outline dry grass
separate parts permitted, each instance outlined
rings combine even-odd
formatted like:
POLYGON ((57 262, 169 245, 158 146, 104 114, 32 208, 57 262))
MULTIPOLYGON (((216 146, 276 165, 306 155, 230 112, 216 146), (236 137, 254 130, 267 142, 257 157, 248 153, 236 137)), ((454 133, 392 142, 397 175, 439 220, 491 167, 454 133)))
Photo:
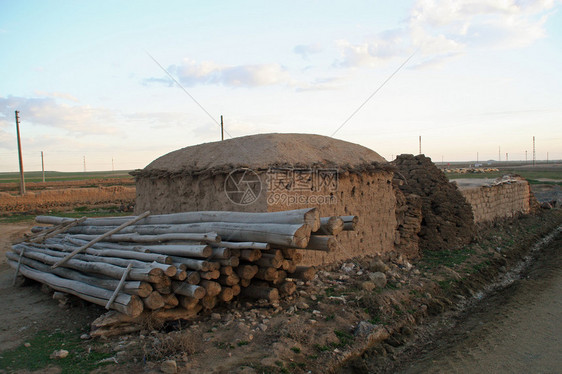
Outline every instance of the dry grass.
POLYGON ((143 355, 149 360, 161 360, 173 356, 183 354, 191 355, 191 354, 195 353, 197 344, 196 343, 197 338, 191 331, 176 331, 166 334, 161 333, 153 335, 151 339, 143 346, 143 355))

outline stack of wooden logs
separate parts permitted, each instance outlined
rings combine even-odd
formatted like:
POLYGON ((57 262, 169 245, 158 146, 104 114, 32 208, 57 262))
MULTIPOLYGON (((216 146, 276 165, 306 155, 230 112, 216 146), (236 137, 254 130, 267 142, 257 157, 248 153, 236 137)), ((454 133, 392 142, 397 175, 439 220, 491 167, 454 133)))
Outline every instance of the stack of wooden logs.
POLYGON ((228 303, 238 295, 253 298, 262 298, 271 301, 293 294, 296 289, 295 279, 310 280, 315 274, 315 268, 298 266, 306 250, 334 251, 337 245, 335 236, 342 231, 355 229, 357 217, 352 216, 320 218, 315 208, 269 213, 217 212, 190 212, 150 216, 149 211, 137 217, 87 218, 73 219, 38 215, 36 222, 53 226, 32 228, 32 234, 13 246, 7 256, 9 265, 16 269, 16 273, 43 283, 58 291, 71 294, 134 318, 144 311, 157 318, 166 319, 188 318, 195 315, 202 309, 211 309, 220 303, 228 303))

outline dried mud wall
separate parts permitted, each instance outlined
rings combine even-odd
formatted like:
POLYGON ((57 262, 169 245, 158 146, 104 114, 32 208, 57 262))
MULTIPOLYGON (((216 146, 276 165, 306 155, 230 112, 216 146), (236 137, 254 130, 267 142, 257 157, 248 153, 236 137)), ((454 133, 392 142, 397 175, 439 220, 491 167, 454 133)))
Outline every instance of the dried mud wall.
POLYGON ((459 189, 465 198, 471 205, 474 217, 474 221, 478 223, 495 220, 496 219, 512 217, 521 214, 528 214, 531 210, 531 192, 529 183, 524 180, 519 180, 512 182, 492 186, 470 187, 466 187, 459 189))
POLYGON ((270 188, 266 173, 259 174, 263 187, 257 200, 250 204, 244 205, 234 204, 225 193, 226 174, 220 174, 198 177, 185 176, 173 178, 164 178, 152 179, 144 177, 137 177, 137 194, 135 210, 136 214, 149 210, 154 214, 161 214, 185 211, 222 210, 257 212, 268 212, 315 207, 319 210, 321 216, 348 215, 356 215, 360 217, 356 231, 350 232, 345 231, 338 235, 339 248, 331 253, 309 250, 303 251, 303 265, 319 265, 358 256, 380 254, 394 250, 397 223, 395 214, 396 200, 392 185, 393 172, 381 170, 376 172, 353 173, 345 172, 338 175, 337 184, 318 189, 299 189, 292 183, 278 184, 276 188, 270 188))
POLYGON ((91 206, 104 204, 127 205, 134 204, 135 192, 135 187, 112 186, 110 187, 86 188, 73 188, 54 190, 46 190, 34 192, 27 192, 24 196, 5 193, 0 193, 0 212, 40 212, 55 209, 79 206, 91 206))
POLYGON ((419 247, 421 251, 434 250, 455 249, 469 243, 475 235, 475 227, 471 205, 465 199, 455 184, 449 182, 445 174, 434 165, 430 158, 420 155, 416 156, 410 155, 400 155, 392 163, 397 169, 396 180, 400 190, 406 196, 414 194, 420 197, 422 218, 421 225, 418 235, 419 239, 419 247))
POLYGON ((316 191, 293 191, 289 189, 283 192, 278 190, 267 192, 270 198, 267 211, 278 211, 311 207, 317 207, 322 217, 340 215, 358 215, 359 221, 355 231, 345 231, 337 236, 338 244, 337 250, 329 253, 320 251, 302 250, 303 258, 303 265, 320 265, 360 256, 383 254, 394 250, 394 245, 397 222, 395 214, 396 204, 396 198, 392 184, 393 173, 389 171, 379 171, 377 172, 366 172, 359 174, 348 172, 338 175, 337 188, 333 191, 322 190, 316 191), (296 201, 297 197, 302 200, 316 201, 318 203, 288 204, 289 201, 296 201), (276 193, 281 195, 285 194, 288 198, 283 201, 271 198, 276 193))

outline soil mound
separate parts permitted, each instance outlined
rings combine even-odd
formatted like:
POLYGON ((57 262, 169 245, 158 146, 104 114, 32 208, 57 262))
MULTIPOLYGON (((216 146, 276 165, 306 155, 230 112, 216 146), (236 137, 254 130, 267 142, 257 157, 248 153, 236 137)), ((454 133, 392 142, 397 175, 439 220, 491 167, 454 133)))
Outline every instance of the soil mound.
POLYGON ((188 147, 171 152, 153 161, 143 170, 138 170, 130 174, 137 176, 155 176, 164 172, 174 174, 199 174, 203 172, 221 173, 244 167, 256 170, 263 170, 272 167, 339 167, 347 170, 373 167, 377 164, 387 164, 386 160, 374 151, 360 145, 320 135, 306 134, 284 134, 272 133, 247 136, 221 141, 202 144, 188 147))
POLYGON ((422 201, 422 216, 421 229, 418 234, 420 250, 432 250, 455 249, 469 243, 475 235, 475 227, 472 209, 455 184, 449 182, 445 174, 434 165, 430 158, 420 155, 416 156, 410 155, 400 155, 392 163, 405 180, 403 184, 398 187, 405 195, 414 194, 420 196, 422 201))

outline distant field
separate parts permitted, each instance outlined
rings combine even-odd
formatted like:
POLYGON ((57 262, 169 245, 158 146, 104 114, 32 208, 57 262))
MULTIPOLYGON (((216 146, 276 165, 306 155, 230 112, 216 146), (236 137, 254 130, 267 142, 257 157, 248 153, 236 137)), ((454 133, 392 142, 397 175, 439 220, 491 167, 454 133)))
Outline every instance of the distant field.
POLYGON ((523 177, 533 184, 555 184, 562 185, 562 164, 552 164, 546 165, 537 165, 534 167, 531 165, 518 165, 499 167, 500 171, 499 172, 479 173, 446 173, 447 177, 451 179, 482 178, 487 178, 491 179, 500 177, 507 174, 517 174, 523 177), (545 179, 550 181, 540 181, 545 179))
MULTIPOLYGON (((132 170, 119 170, 117 171, 82 172, 63 172, 49 171, 45 172, 45 181, 48 182, 82 180, 106 178, 132 178, 128 173, 132 170)), ((0 183, 19 183, 20 179, 19 173, 15 172, 11 172, 9 173, 0 173, 0 183)), ((42 182, 42 172, 37 172, 33 171, 24 173, 26 182, 42 182)))

